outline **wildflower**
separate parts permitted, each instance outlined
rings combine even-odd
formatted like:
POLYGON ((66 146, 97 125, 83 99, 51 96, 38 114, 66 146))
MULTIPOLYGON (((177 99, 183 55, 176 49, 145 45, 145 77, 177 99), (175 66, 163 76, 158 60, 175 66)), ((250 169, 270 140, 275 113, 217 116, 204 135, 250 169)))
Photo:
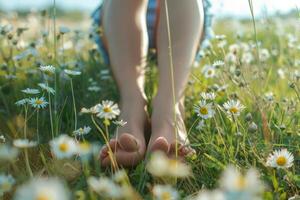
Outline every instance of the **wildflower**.
POLYGON ((6 139, 4 135, 0 135, 0 141, 3 143, 7 142, 6 141, 6 139))
POLYGON ((82 157, 84 157, 89 156, 92 152, 92 145, 90 143, 86 142, 81 142, 77 143, 77 154, 82 157))
POLYGON ((213 65, 213 66, 218 67, 224 66, 225 63, 221 60, 218 60, 214 62, 213 65))
POLYGON ((271 102, 272 101, 274 100, 274 96, 273 92, 267 92, 267 94, 266 92, 264 96, 266 100, 271 102))
POLYGON ((98 92, 102 89, 98 86, 93 85, 95 86, 90 86, 88 87, 88 91, 94 92, 98 92))
POLYGON ((117 120, 113 122, 114 124, 120 127, 122 127, 126 125, 128 123, 126 122, 121 119, 122 120, 117 120))
POLYGON ((226 197, 226 199, 245 199, 249 200, 251 199, 255 199, 256 196, 259 195, 263 188, 263 186, 260 180, 259 179, 258 173, 257 171, 253 169, 249 169, 245 175, 241 174, 235 167, 231 166, 229 166, 223 173, 220 182, 221 187, 225 193, 226 197))
POLYGON ((227 111, 227 112, 229 115, 238 116, 240 115, 241 111, 243 111, 245 107, 241 104, 239 100, 231 100, 227 101, 227 102, 223 104, 223 106, 227 111))
POLYGON ((45 99, 44 97, 39 97, 41 98, 30 98, 29 100, 29 104, 33 107, 38 109, 43 108, 45 108, 48 104, 48 103, 45 99))
POLYGON ((268 50, 266 49, 261 49, 259 52, 259 56, 260 60, 264 62, 268 60, 270 58, 270 54, 268 50))
POLYGON ((80 128, 74 131, 73 132, 74 135, 79 136, 87 135, 91 130, 92 129, 88 126, 84 126, 83 128, 80 128))
POLYGON ((285 78, 285 71, 281 68, 277 70, 277 73, 280 78, 283 79, 285 78))
POLYGON ((0 174, 0 197, 4 195, 4 193, 9 192, 12 188, 12 187, 15 183, 15 179, 10 175, 8 175, 0 174))
POLYGON ((177 191, 169 185, 155 185, 152 190, 153 195, 155 200, 175 200, 179 199, 179 195, 177 191))
POLYGON ((118 183, 122 183, 120 182, 126 181, 128 180, 128 176, 125 170, 123 169, 121 170, 119 170, 116 172, 115 173, 113 176, 113 180, 117 182, 118 183))
POLYGON ((58 137, 53 139, 50 143, 52 153, 59 159, 68 158, 72 157, 77 152, 77 148, 75 140, 67 135, 61 135, 58 137))
POLYGON ((197 196, 194 200, 225 200, 226 198, 225 199, 225 195, 222 191, 218 190, 214 190, 212 191, 202 190, 204 191, 200 191, 197 196))
POLYGON ((234 64, 238 62, 238 58, 235 54, 231 53, 228 53, 225 57, 225 61, 229 63, 234 63, 234 64))
POLYGON ((200 120, 198 123, 198 126, 197 124, 196 129, 200 131, 201 130, 205 127, 205 123, 204 120, 200 120))
POLYGON ((239 53, 240 49, 240 46, 237 44, 233 44, 229 46, 229 51, 235 55, 239 53))
POLYGON ((17 139, 13 141, 13 145, 18 148, 29 148, 34 147, 38 145, 38 143, 34 141, 30 141, 27 139, 17 139))
POLYGON ((19 152, 18 153, 18 149, 15 148, 8 145, 0 145, 0 160, 9 161, 13 160, 17 157, 19 152))
POLYGON ((55 94, 55 90, 47 85, 48 84, 43 83, 39 83, 38 86, 40 86, 42 89, 51 94, 55 94))
POLYGON ((65 69, 64 72, 69 75, 72 76, 76 76, 81 75, 81 72, 79 71, 65 69))
POLYGON ((26 94, 38 94, 41 92, 37 89, 25 88, 27 89, 21 90, 21 91, 26 94))
POLYGON ((215 77, 215 72, 216 74, 215 70, 215 66, 209 65, 205 65, 202 70, 203 75, 204 73, 205 78, 211 78, 215 77))
POLYGON ((247 52, 243 54, 241 60, 243 63, 249 64, 254 61, 254 56, 251 54, 253 53, 247 52))
POLYGON ((25 99, 22 99, 14 103, 18 106, 22 106, 29 102, 29 99, 27 98, 23 98, 25 99))
POLYGON ((208 93, 203 92, 200 94, 201 96, 204 100, 214 100, 216 98, 216 94, 214 92, 210 92, 208 93))
POLYGON ((289 168, 293 165, 294 157, 287 149, 282 149, 280 150, 275 150, 272 154, 271 153, 267 159, 267 166, 275 168, 289 168))
POLYGON ((26 199, 31 200, 70 200, 70 194, 68 190, 63 183, 59 180, 55 178, 48 178, 46 179, 40 178, 38 179, 33 179, 21 186, 17 191, 14 199, 17 200, 22 200, 26 199))
POLYGON ((184 163, 183 163, 178 160, 173 159, 169 159, 163 152, 157 152, 153 153, 146 167, 149 172, 153 175, 159 177, 176 177, 181 178, 186 177, 191 175, 191 170, 189 166, 184 163))
POLYGON ((106 100, 107 101, 102 101, 102 104, 97 104, 94 108, 94 112, 98 113, 97 114, 97 117, 107 119, 113 119, 120 114, 120 111, 117 104, 114 104, 114 102, 106 100))
POLYGON ((212 104, 210 103, 208 103, 204 100, 200 100, 198 104, 194 106, 195 112, 198 114, 196 115, 204 119, 212 118, 214 116, 215 112, 212 107, 212 104))
POLYGON ((122 198, 122 190, 120 186, 115 183, 110 179, 105 177, 98 178, 94 177, 90 177, 87 182, 88 182, 89 187, 99 195, 110 199, 117 199, 122 198))
POLYGON ((43 66, 39 66, 41 67, 39 69, 46 74, 51 75, 49 74, 54 74, 55 72, 55 67, 54 67, 51 65, 47 65, 43 66))

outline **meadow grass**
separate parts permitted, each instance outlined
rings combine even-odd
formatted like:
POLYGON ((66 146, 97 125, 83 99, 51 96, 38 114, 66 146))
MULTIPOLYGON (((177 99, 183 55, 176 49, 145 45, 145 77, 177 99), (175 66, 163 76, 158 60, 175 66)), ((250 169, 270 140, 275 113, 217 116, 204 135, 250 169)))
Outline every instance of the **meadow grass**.
MULTIPOLYGON (((256 29, 254 38, 253 24, 251 20, 224 19, 215 21, 215 30, 217 37, 212 39, 209 48, 203 51, 203 59, 193 67, 186 93, 186 123, 191 145, 197 152, 196 156, 189 158, 187 163, 192 167, 193 176, 176 181, 153 178, 146 169, 146 162, 142 162, 135 168, 127 170, 131 185, 139 195, 134 192, 132 199, 151 199, 153 185, 167 182, 176 188, 181 197, 191 198, 201 189, 213 189, 221 187, 220 178, 224 170, 231 165, 243 172, 254 167, 265 186, 263 191, 259 196, 263 199, 287 199, 299 193, 300 180, 299 176, 300 112, 300 50, 299 19, 296 15, 277 17, 265 17, 260 20, 255 21, 256 29), (205 120, 203 126, 198 126, 202 120, 195 111, 195 105, 199 104, 202 92, 214 92, 217 96, 212 102, 215 113, 213 117, 205 120), (294 155, 293 167, 281 169, 273 168, 266 164, 268 156, 275 150, 285 148, 294 155), (239 116, 229 116, 223 105, 230 99, 240 101, 245 107, 239 116), (211 69, 214 75, 205 73, 205 66, 211 69), (215 61, 222 61, 219 67, 215 61)), ((5 138, 0 140, 4 144, 11 144, 15 139, 26 138, 38 142, 37 147, 21 149, 19 156, 9 162, 1 161, 0 169, 2 173, 12 175, 16 181, 12 191, 4 194, 3 199, 11 199, 18 187, 33 176, 59 177, 64 180, 72 192, 74 199, 97 199, 98 195, 88 186, 87 179, 92 176, 103 177, 113 175, 117 168, 101 169, 96 153, 108 137, 107 134, 113 135, 116 126, 110 122, 79 113, 82 107, 91 107, 105 100, 118 102, 119 96, 109 68, 104 65, 93 39, 95 32, 76 28, 60 19, 55 22, 47 12, 30 14, 26 17, 32 24, 25 29, 18 18, 3 17, 0 23, 0 133, 5 138), (79 141, 87 141, 93 144, 92 156, 88 160, 75 157, 57 159, 50 150, 49 141, 64 133, 73 137, 74 130, 89 125, 92 129, 90 133, 83 137, 75 138, 79 141), (28 102, 19 106, 15 103, 23 98, 43 97, 49 104, 44 108, 34 108, 28 102), (55 67, 54 74, 41 72, 40 66, 51 65, 55 67), (38 83, 43 83, 55 89, 55 94, 42 90, 38 83), (27 94, 20 91, 27 88, 35 88, 41 91, 37 94, 27 94), (60 27, 58 24, 73 28, 60 27), (57 30, 54 36, 52 30, 57 30)), ((155 60, 155 51, 150 51, 149 63, 146 69, 146 94, 149 100, 148 106, 151 113, 151 102, 157 91, 157 72, 155 60)), ((234 187, 234 176, 231 183, 234 187)))

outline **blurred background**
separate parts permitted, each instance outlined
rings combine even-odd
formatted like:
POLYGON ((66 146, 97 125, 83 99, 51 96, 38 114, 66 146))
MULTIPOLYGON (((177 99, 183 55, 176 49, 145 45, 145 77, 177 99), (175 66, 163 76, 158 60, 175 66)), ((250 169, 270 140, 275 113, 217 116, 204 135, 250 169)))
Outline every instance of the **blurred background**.
MULTIPOLYGON (((291 10, 295 10, 300 7, 300 0, 253 0, 254 9, 256 17, 261 17, 265 15, 271 15, 279 13, 284 14, 291 12, 291 10)), ((249 7, 248 0, 211 0, 213 5, 213 9, 217 17, 223 17, 225 16, 245 18, 250 17, 249 7)), ((11 11, 16 10, 23 11, 44 9, 51 6, 54 1, 50 0, 0 0, 0 10, 5 11, 11 11)), ((66 11, 77 11, 81 12, 85 14, 91 13, 97 6, 101 0, 56 0, 57 7, 61 10, 66 11)))

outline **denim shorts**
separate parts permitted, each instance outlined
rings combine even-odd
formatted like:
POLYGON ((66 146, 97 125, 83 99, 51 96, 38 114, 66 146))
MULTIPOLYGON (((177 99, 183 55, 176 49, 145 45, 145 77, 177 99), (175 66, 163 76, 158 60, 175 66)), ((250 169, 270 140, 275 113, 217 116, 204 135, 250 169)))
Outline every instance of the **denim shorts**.
MULTIPOLYGON (((93 22, 92 35, 94 39, 98 46, 101 55, 105 64, 109 65, 109 56, 103 40, 101 30, 103 31, 102 23, 103 1, 93 13, 92 16, 93 22)), ((212 6, 210 0, 203 0, 204 12, 204 36, 199 45, 199 49, 196 55, 195 60, 197 62, 199 62, 203 55, 203 50, 209 46, 209 41, 214 35, 212 28, 212 18, 213 16, 211 10, 212 6)), ((149 0, 147 11, 147 26, 149 41, 149 49, 155 48, 156 35, 156 31, 158 22, 157 18, 159 10, 158 7, 159 0, 149 0)))

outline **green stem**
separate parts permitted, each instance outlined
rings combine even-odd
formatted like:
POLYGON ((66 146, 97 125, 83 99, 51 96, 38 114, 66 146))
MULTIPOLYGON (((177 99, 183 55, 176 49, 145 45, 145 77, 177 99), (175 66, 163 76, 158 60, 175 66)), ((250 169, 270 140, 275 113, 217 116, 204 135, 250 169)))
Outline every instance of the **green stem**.
POLYGON ((49 108, 50 120, 51 130, 52 140, 54 138, 54 134, 53 121, 52 111, 51 96, 49 92, 48 93, 49 104, 49 108))
POLYGON ((37 109, 37 138, 38 144, 40 142, 39 131, 39 109, 37 109))
POLYGON ((70 83, 71 81, 71 87, 72 97, 73 103, 74 115, 75 125, 74 130, 78 129, 77 128, 77 116, 76 105, 74 93, 73 84, 72 77, 70 83))
POLYGON ((32 178, 33 177, 33 173, 31 169, 28 155, 28 150, 26 147, 24 151, 25 157, 25 161, 26 167, 30 177, 32 178))

